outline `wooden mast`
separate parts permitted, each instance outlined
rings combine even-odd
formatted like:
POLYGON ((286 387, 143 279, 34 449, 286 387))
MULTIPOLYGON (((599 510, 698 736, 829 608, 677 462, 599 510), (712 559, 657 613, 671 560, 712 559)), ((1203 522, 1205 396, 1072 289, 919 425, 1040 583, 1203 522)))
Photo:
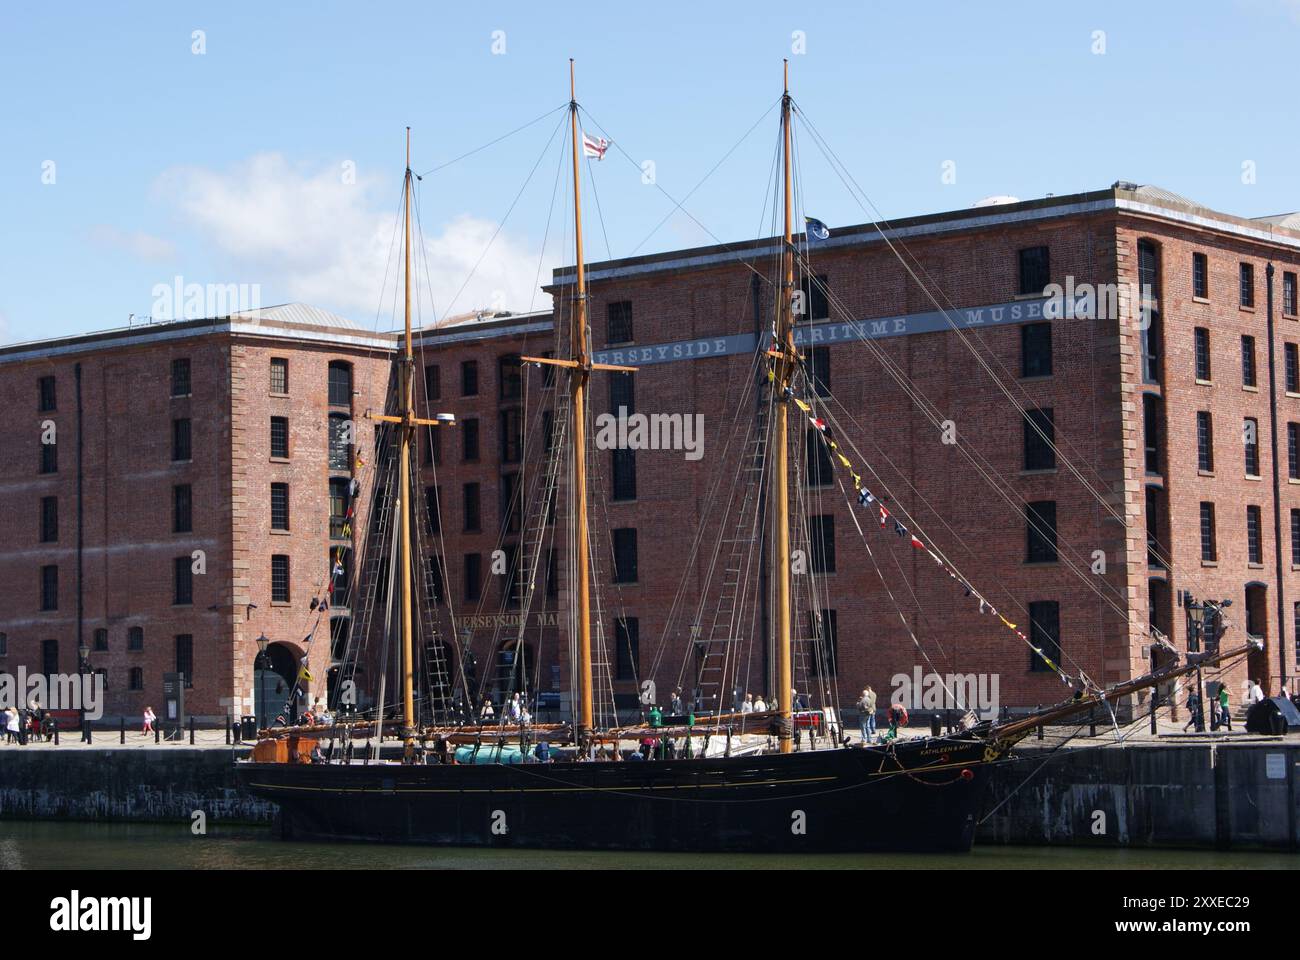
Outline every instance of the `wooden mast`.
POLYGON ((780 714, 778 740, 780 753, 789 753, 793 750, 791 570, 790 556, 788 468, 788 403, 786 392, 794 373, 797 357, 793 334, 792 301, 794 290, 794 267, 792 223, 791 138, 790 120, 791 100, 788 90, 788 60, 784 60, 782 124, 784 184, 784 237, 782 263, 782 285, 777 300, 776 343, 773 349, 775 372, 773 386, 777 393, 773 433, 776 443, 775 455, 771 461, 771 485, 775 507, 773 525, 774 550, 773 567, 776 582, 775 639, 776 707, 780 714))
POLYGON ((403 716, 400 734, 405 742, 404 760, 413 760, 417 734, 414 700, 414 613, 417 603, 414 572, 416 552, 413 538, 411 505, 413 498, 411 463, 417 428, 422 426, 439 428, 453 426, 456 420, 450 414, 431 419, 416 417, 414 391, 414 364, 411 307, 412 220, 411 213, 413 175, 410 165, 410 128, 406 127, 406 163, 403 198, 404 218, 404 327, 403 352, 399 362, 398 383, 400 397, 397 415, 366 413, 368 419, 397 426, 399 431, 400 455, 398 493, 396 505, 400 540, 400 644, 403 716))
POLYGON ((577 655, 573 678, 577 696, 575 740, 581 745, 590 734, 594 724, 593 694, 594 686, 591 646, 591 630, 586 421, 589 382, 591 370, 634 372, 635 367, 593 363, 588 350, 588 300, 583 245, 580 180, 580 143, 574 60, 570 58, 570 109, 575 236, 575 287, 570 328, 570 359, 523 356, 520 361, 566 368, 569 374, 572 440, 572 472, 574 492, 570 542, 574 555, 576 574, 572 593, 576 607, 577 655))
POLYGON ((401 555, 401 653, 403 716, 402 734, 408 746, 413 746, 415 730, 413 633, 412 625, 414 601, 412 568, 414 561, 411 534, 411 498, 410 453, 415 431, 415 419, 412 370, 414 366, 411 321, 411 197, 412 175, 410 164, 410 128, 407 126, 406 163, 404 184, 405 240, 404 299, 404 351, 399 378, 402 400, 403 421, 400 428, 400 469, 399 488, 401 555))
POLYGON ((593 727, 593 675, 591 655, 590 590, 585 418, 588 386, 590 377, 590 359, 587 349, 587 300, 582 227, 579 152, 580 148, 574 60, 570 58, 571 99, 570 103, 575 239, 576 284, 571 329, 571 358, 579 364, 571 371, 570 382, 573 440, 573 465, 574 501, 571 542, 576 555, 576 620, 578 660, 576 678, 578 690, 577 740, 580 744, 593 727))

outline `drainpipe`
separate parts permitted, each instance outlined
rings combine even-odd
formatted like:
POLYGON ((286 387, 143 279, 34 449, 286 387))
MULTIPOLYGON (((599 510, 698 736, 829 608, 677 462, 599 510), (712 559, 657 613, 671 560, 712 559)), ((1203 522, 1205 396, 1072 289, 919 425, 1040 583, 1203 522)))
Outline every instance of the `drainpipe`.
POLYGON ((77 600, 77 625, 76 648, 79 649, 82 645, 84 634, 84 508, 83 485, 84 481, 83 460, 83 426, 82 371, 80 362, 74 364, 76 405, 76 494, 77 516, 76 558, 77 600))
POLYGON ((1283 557, 1281 533, 1281 508, 1278 427, 1278 401, 1276 387, 1275 356, 1276 351, 1274 321, 1274 264, 1269 262, 1266 269, 1266 294, 1270 405, 1273 501, 1276 576, 1278 657, 1281 685, 1285 686, 1288 680, 1287 665, 1286 623, 1283 581, 1283 557))

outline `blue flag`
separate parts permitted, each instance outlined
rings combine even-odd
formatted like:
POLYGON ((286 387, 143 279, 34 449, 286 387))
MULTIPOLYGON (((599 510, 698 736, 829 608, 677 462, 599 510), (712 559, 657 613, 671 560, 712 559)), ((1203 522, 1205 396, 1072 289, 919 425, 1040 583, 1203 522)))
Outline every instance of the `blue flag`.
POLYGON ((828 227, 821 221, 811 217, 805 217, 807 239, 810 243, 827 240, 830 236, 830 232, 828 227))

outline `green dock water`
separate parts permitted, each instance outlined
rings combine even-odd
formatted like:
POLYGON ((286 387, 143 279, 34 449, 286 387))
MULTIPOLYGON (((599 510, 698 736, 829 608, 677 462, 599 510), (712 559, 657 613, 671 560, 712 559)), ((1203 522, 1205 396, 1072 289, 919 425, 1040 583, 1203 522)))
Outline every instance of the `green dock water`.
POLYGON ((1168 870, 1297 869, 1300 856, 1278 853, 1224 852, 1174 850, 983 846, 967 855, 894 854, 788 855, 681 854, 404 847, 364 844, 309 844, 280 842, 263 828, 210 826, 207 836, 193 836, 188 824, 115 824, 0 821, 0 869, 94 870, 99 869, 219 869, 240 870, 295 869, 637 869, 955 869, 1168 870))

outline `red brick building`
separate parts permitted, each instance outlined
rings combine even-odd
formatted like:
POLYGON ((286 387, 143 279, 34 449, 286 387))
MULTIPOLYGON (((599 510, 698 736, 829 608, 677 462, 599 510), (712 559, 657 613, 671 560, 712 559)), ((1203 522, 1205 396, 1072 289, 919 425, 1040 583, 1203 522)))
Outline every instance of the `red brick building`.
MULTIPOLYGON (((871 225, 838 229, 809 252, 808 316, 798 327, 811 369, 828 388, 839 431, 875 492, 1066 669, 1108 683, 1147 671, 1160 639, 1187 650, 1184 597, 1231 599, 1229 641, 1253 633, 1266 649, 1228 677, 1236 701, 1248 673, 1273 693, 1296 672, 1300 602, 1300 318, 1297 314, 1300 224, 1284 217, 1249 220, 1208 210, 1157 189, 1120 184, 1108 190, 910 218, 888 226, 905 266, 871 225), (1056 316, 1044 288, 1061 285, 1073 307, 1056 316), (901 384, 924 394, 925 413, 901 384)), ((46 640, 55 639, 62 669, 76 668, 76 563, 75 364, 82 364, 84 636, 108 630, 108 650, 91 652, 91 667, 108 669, 113 707, 133 714, 177 661, 176 636, 193 637, 196 712, 221 715, 229 698, 250 696, 258 633, 302 654, 304 569, 324 570, 329 538, 329 462, 329 413, 356 415, 358 450, 369 449, 364 409, 381 405, 394 345, 389 337, 269 315, 255 323, 205 320, 0 350, 0 399, 40 424, 41 377, 56 377, 59 470, 42 475, 37 431, 15 435, 0 472, 7 504, 0 569, 16 587, 0 616, 9 665, 39 665, 46 640), (170 422, 189 411, 195 436, 213 439, 212 469, 169 461, 170 422), (174 605, 173 563, 183 544, 209 548, 208 579, 197 578, 191 605, 174 605), (193 486, 194 534, 172 534, 174 486, 193 486), (291 457, 269 456, 268 420, 283 408, 290 419, 291 457), (330 363, 351 365, 352 408, 330 406, 330 363), (290 535, 273 531, 270 483, 290 484, 290 535), (292 597, 285 609, 272 600, 272 556, 289 556, 292 597), (42 567, 58 566, 58 610, 41 610, 42 567), (58 541, 40 542, 42 502, 57 497, 58 541), (172 360, 190 359, 190 397, 171 396, 172 360), (273 358, 289 360, 288 397, 269 388, 273 358), (145 627, 144 651, 130 650, 130 627, 145 627), (145 670, 144 692, 131 689, 133 669, 145 670)), ((775 245, 763 240, 590 265, 592 336, 597 358, 640 367, 631 377, 595 376, 593 410, 705 415, 703 458, 688 460, 680 450, 592 451, 594 541, 606 634, 602 688, 626 704, 647 679, 660 691, 692 684, 692 622, 708 640, 708 552, 691 550, 728 532, 709 495, 716 477, 743 465, 736 443, 766 404, 752 359, 771 325, 775 245)), ((474 654, 478 681, 515 668, 522 649, 530 686, 564 709, 569 664, 564 526, 566 485, 560 477, 552 527, 528 525, 543 497, 547 426, 563 416, 539 368, 518 369, 517 356, 565 349, 570 270, 552 278, 557 314, 486 318, 421 333, 422 403, 458 415, 458 428, 421 441, 422 485, 433 494, 447 565, 435 575, 446 625, 474 654), (520 631, 520 578, 495 574, 542 543, 529 619, 520 631)), ((1057 701, 1068 691, 1031 650, 905 539, 882 531, 834 482, 819 483, 803 419, 794 416, 800 513, 814 519, 795 541, 812 555, 818 592, 796 625, 804 672, 795 686, 833 682, 848 703, 865 682, 886 694, 913 671, 996 675, 1002 705, 1057 701)), ((760 644, 742 686, 770 690, 760 644)), ((328 673, 329 647, 314 643, 309 659, 317 680, 328 673)), ((757 592, 747 630, 767 636, 757 592)))

